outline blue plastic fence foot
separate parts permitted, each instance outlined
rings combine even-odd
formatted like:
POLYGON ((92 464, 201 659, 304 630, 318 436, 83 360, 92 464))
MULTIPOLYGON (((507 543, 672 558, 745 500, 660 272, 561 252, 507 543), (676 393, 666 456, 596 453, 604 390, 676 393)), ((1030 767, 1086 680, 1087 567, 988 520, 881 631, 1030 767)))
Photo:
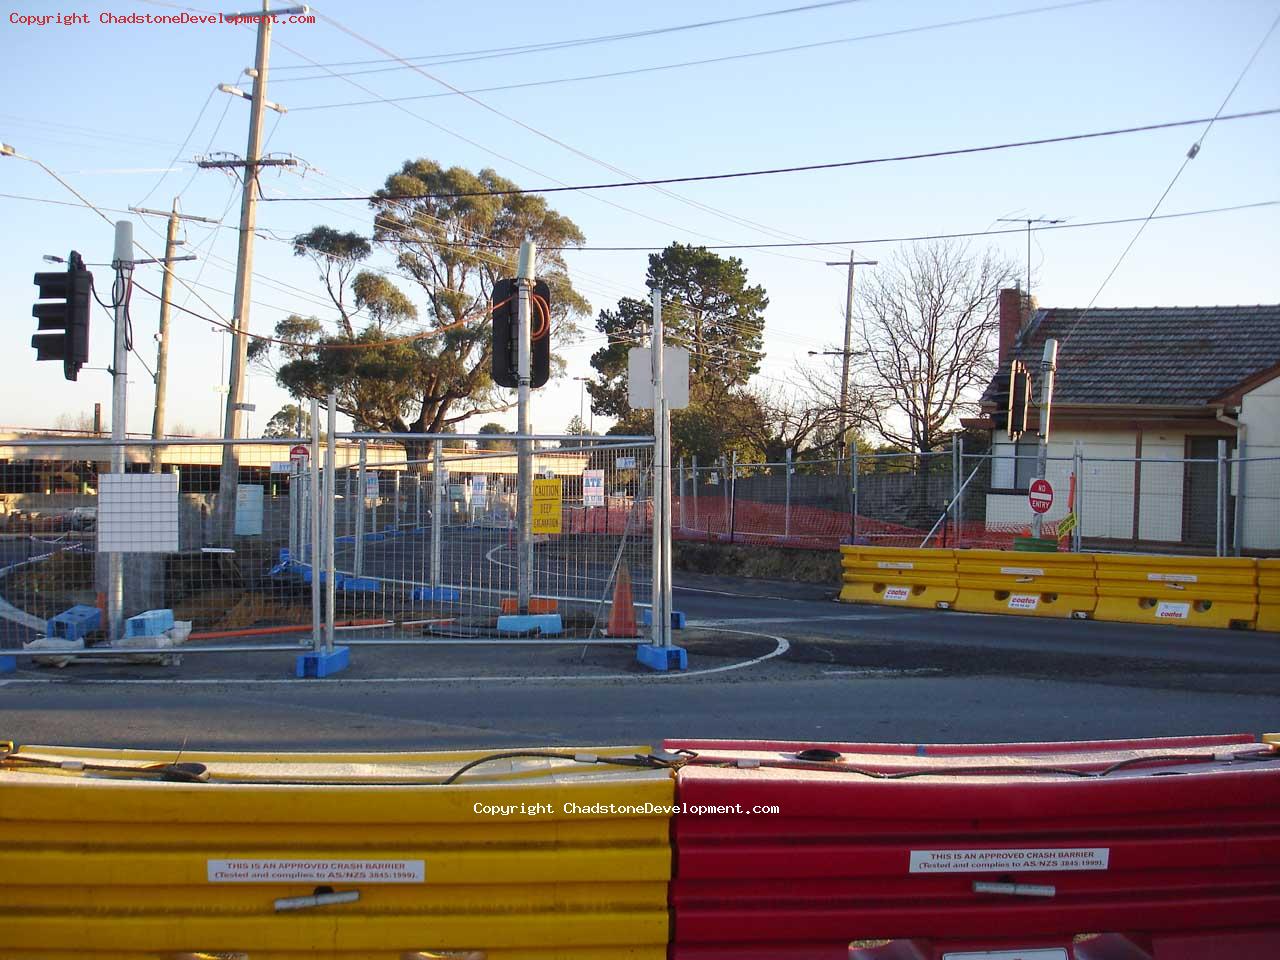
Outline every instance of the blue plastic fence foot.
MULTIPOLYGON (((674 630, 681 630, 686 628, 687 622, 685 612, 673 610, 671 613, 671 628, 674 630)), ((647 607, 641 609, 641 624, 649 627, 652 623, 652 609, 647 607)))
POLYGON ((309 677, 323 678, 341 671, 348 667, 350 662, 349 647, 338 646, 330 653, 318 652, 311 652, 298 655, 296 662, 296 676, 300 678, 309 677))
POLYGON ((419 587, 412 590, 411 594, 412 600, 428 601, 456 602, 460 600, 460 589, 448 587, 419 587))
POLYGON ((527 633, 536 632, 542 635, 559 635, 563 630, 562 620, 559 614, 537 614, 533 615, 510 615, 498 616, 497 627, 498 632, 521 633, 527 633))
POLYGON ((351 577, 334 583, 337 588, 347 592, 379 592, 381 588, 381 582, 377 579, 365 577, 351 577))
POLYGON ((654 670, 661 671, 674 670, 688 670, 686 649, 676 646, 662 647, 651 644, 642 644, 637 646, 637 661, 642 664, 654 670))
POLYGON ((0 655, 0 674, 12 673, 17 671, 17 658, 13 656, 8 656, 0 655))

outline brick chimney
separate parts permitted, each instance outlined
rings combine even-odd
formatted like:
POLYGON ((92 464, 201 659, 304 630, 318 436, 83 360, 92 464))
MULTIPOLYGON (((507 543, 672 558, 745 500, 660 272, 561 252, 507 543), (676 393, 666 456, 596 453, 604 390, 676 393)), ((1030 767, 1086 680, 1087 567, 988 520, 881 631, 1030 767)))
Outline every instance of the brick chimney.
POLYGON ((998 297, 999 337, 998 362, 1003 363, 1009 358, 1016 340, 1022 328, 1024 295, 1019 288, 1000 289, 998 297))

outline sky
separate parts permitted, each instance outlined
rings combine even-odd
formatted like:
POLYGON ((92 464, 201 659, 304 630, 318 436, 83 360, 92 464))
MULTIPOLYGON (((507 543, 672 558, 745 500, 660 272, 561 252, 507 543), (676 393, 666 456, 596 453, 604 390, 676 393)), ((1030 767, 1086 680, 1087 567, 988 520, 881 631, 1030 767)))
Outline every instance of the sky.
MULTIPOLYGON (((263 174, 266 198, 367 194, 408 158, 495 171, 525 187, 705 174, 926 152, 1212 116, 1280 12, 1277 0, 1102 0, 1063 7, 1048 0, 859 0, 727 24, 499 57, 452 56, 478 50, 637 32, 807 5, 814 0, 610 3, 366 0, 312 8, 329 19, 274 28, 267 98, 289 109, 267 115, 268 152, 299 158, 297 168, 263 174), (425 73, 465 90, 725 58, 716 63, 457 96, 425 73), (406 69, 388 56, 460 61, 406 69), (941 28, 939 23, 1039 11, 941 28), (807 49, 745 57, 738 55, 805 45, 807 49), (401 103, 334 104, 418 97, 401 103)), ((553 194, 550 203, 580 226, 590 247, 833 240, 825 247, 733 251, 770 296, 759 388, 786 393, 818 351, 842 340, 845 271, 823 261, 891 258, 900 245, 875 239, 1009 228, 1000 217, 1048 217, 1080 222, 1148 215, 1203 127, 1185 128, 971 155, 656 188, 553 194)), ((226 171, 196 169, 196 155, 245 152, 249 104, 214 89, 222 82, 249 89, 255 30, 251 26, 100 23, 102 13, 153 15, 221 8, 129 0, 75 5, 11 1, 0 24, 0 140, 53 169, 109 217, 134 219, 140 257, 161 255, 165 221, 125 212, 131 204, 166 210, 177 195, 183 212, 222 220, 220 228, 190 222, 180 276, 225 317, 230 317, 240 187, 226 171), (22 23, 22 19, 86 13, 89 23, 22 23)), ((1135 224, 1038 233, 1032 245, 1033 290, 1041 306, 1155 306, 1280 302, 1280 206, 1152 222, 1099 294, 1099 288, 1137 229, 1135 224)), ((75 383, 64 381, 60 364, 35 361, 32 274, 73 249, 100 266, 112 258, 113 228, 31 162, 0 156, 0 214, 3 224, 0 427, 43 427, 110 403, 111 322, 94 307, 90 365, 75 383)), ((319 224, 370 233, 371 213, 365 202, 262 202, 249 328, 264 335, 287 314, 334 315, 310 261, 294 257, 288 239, 319 224)), ((1217 123, 1160 208, 1167 213, 1280 200, 1280 115, 1217 123)), ((202 320, 177 312, 170 340, 169 431, 218 434, 229 337, 202 320)), ((647 253, 584 250, 567 255, 572 278, 597 311, 624 296, 643 296, 647 253)), ((583 340, 566 351, 567 375, 535 393, 534 429, 557 434, 577 412, 590 355, 603 341, 585 318, 583 340)), ((158 304, 135 293, 128 430, 150 430, 158 304)), ((1225 113, 1280 107, 1280 33, 1277 28, 1229 100, 1225 113)), ((267 369, 250 370, 248 435, 257 435, 287 398, 267 369)), ((970 239, 975 253, 989 247, 1024 265, 1025 234, 970 239)), ((206 315, 209 308, 179 286, 175 304, 206 315)), ((145 265, 134 279, 158 292, 160 270, 145 265)), ((491 418, 514 427, 514 410, 461 425, 471 432, 491 418)), ((373 265, 395 269, 385 252, 373 265)), ((110 269, 96 266, 101 289, 110 269)))

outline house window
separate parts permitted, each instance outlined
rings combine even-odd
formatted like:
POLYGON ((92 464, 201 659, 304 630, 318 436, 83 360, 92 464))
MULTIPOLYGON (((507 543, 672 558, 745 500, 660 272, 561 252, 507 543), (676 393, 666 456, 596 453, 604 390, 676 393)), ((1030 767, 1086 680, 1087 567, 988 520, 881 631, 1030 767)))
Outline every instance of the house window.
POLYGON ((1015 445, 1000 440, 995 447, 992 464, 991 485, 994 490, 1010 492, 1027 492, 1031 479, 1035 478, 1038 455, 1038 438, 1034 435, 1018 441, 1015 445))
POLYGON ((1029 489, 1030 483, 1037 475, 1037 471, 1039 447, 1039 437, 1020 438, 1015 445, 1014 489, 1021 492, 1029 489))

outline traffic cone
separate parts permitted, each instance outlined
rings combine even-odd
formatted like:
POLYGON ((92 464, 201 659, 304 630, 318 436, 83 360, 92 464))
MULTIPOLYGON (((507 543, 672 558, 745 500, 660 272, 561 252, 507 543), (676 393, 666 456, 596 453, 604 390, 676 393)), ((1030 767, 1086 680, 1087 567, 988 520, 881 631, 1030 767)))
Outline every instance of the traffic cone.
POLYGON ((633 602, 629 571, 626 566, 621 566, 616 580, 607 629, 609 637, 635 637, 639 635, 633 602))

